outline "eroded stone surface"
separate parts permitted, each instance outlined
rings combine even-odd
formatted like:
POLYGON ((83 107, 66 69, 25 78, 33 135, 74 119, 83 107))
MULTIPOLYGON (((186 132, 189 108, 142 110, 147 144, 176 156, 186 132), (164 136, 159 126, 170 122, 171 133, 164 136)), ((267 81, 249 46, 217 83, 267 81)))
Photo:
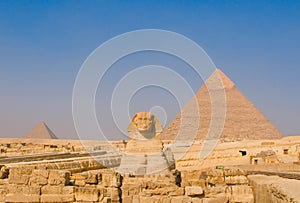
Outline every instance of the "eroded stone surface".
POLYGON ((248 177, 251 185, 252 185, 254 192, 255 202, 264 202, 268 203, 275 202, 300 202, 300 195, 299 191, 300 185, 300 180, 285 179, 277 176, 254 175, 249 175, 248 177))

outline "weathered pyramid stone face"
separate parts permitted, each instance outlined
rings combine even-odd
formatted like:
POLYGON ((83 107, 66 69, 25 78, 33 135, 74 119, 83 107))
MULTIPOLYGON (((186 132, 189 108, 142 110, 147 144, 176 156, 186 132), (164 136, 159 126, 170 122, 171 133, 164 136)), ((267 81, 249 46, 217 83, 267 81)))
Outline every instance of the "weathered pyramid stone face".
MULTIPOLYGON (((236 87, 234 83, 220 70, 216 70, 199 90, 195 96, 176 117, 164 130, 162 133, 161 138, 165 140, 173 140, 178 136, 180 128, 184 129, 189 127, 185 123, 181 123, 181 116, 184 115, 184 111, 188 111, 191 105, 197 103, 200 115, 200 119, 195 117, 194 120, 198 120, 199 124, 197 128, 196 140, 201 140, 206 138, 209 131, 214 132, 214 127, 210 127, 212 114, 211 103, 212 101, 210 95, 214 94, 217 103, 222 92, 225 93, 226 98, 225 102, 226 108, 225 123, 220 137, 220 141, 256 140, 254 139, 278 139, 283 137, 280 131, 255 107, 253 103, 246 98, 236 87)), ((191 120, 193 120, 193 115, 191 115, 191 120)))
POLYGON ((37 139, 57 139, 57 137, 55 135, 48 127, 44 122, 40 122, 37 126, 33 128, 30 132, 25 135, 24 138, 37 139))

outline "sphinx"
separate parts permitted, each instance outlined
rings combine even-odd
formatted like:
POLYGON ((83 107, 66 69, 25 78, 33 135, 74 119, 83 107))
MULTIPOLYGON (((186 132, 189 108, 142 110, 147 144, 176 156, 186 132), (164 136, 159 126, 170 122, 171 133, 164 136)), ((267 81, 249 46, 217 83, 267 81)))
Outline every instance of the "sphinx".
POLYGON ((168 158, 164 152, 163 142, 161 141, 160 136, 163 129, 160 121, 156 116, 149 112, 139 112, 134 115, 127 129, 129 136, 125 150, 125 152, 122 157, 120 166, 118 170, 121 173, 138 175, 153 174, 170 174, 170 166, 168 158))

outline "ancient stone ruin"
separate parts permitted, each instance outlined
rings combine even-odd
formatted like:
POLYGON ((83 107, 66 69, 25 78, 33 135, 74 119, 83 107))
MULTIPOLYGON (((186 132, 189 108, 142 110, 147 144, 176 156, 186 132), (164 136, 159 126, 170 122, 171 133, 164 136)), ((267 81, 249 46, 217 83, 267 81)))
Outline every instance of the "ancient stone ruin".
MULTIPOLYGON (((115 203, 142 203, 146 202, 161 203, 247 203, 300 202, 300 136, 284 137, 250 101, 239 92, 232 81, 218 69, 206 82, 214 84, 216 79, 221 79, 227 98, 227 114, 224 130, 213 151, 204 159, 199 159, 199 155, 205 142, 204 138, 207 132, 210 120, 209 93, 205 85, 200 89, 195 98, 199 100, 199 107, 202 117, 200 121, 200 127, 195 140, 184 140, 174 141, 177 132, 180 119, 180 113, 164 131, 160 122, 156 116, 148 112, 140 112, 135 115, 128 127, 128 133, 131 139, 122 141, 66 140, 55 139, 55 135, 44 123, 40 124, 23 138, 0 138, 0 202, 92 202, 115 203)), ((188 132, 195 114, 191 114, 188 121, 182 125, 184 132, 188 132)), ((221 86, 217 86, 210 91, 222 92, 221 86)), ((183 110, 188 112, 192 109, 189 103, 183 110)))
POLYGON ((123 157, 122 156, 120 167, 116 170, 123 174, 137 175, 156 174, 163 174, 170 175, 170 167, 175 164, 171 162, 172 158, 169 157, 163 152, 163 143, 160 139, 160 134, 162 131, 162 126, 160 122, 156 116, 148 112, 138 112, 133 118, 131 122, 128 127, 128 131, 130 138, 127 142, 123 157))

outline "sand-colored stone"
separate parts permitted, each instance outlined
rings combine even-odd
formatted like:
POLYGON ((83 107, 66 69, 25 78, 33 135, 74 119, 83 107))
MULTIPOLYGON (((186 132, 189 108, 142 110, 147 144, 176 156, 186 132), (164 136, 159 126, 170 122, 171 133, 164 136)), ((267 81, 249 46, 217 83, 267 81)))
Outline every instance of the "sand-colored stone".
POLYGON ((55 194, 44 194, 46 195, 41 195, 40 201, 43 202, 57 202, 55 203, 60 202, 74 202, 75 198, 74 200, 74 194, 67 194, 63 195, 55 194))
POLYGON ((25 185, 11 184, 9 184, 8 187, 8 192, 6 195, 5 201, 8 202, 39 202, 40 200, 40 187, 36 186, 31 186, 29 187, 25 185))
MULTIPOLYGON (((293 136, 289 137, 285 137, 281 139, 271 141, 275 144, 272 147, 272 151, 274 151, 276 155, 276 159, 278 159, 281 163, 273 162, 275 163, 269 162, 271 163, 266 162, 260 165, 254 166, 254 164, 250 162, 252 156, 255 156, 263 151, 267 151, 270 150, 270 146, 262 144, 272 140, 248 140, 232 142, 219 142, 206 159, 200 159, 199 155, 202 149, 203 143, 202 141, 195 141, 183 156, 176 160, 176 168, 180 170, 190 170, 220 166, 251 165, 248 167, 253 168, 257 167, 260 168, 269 168, 269 170, 274 170, 278 171, 280 169, 286 171, 296 171, 297 165, 291 163, 297 163, 299 154, 300 138, 299 136, 293 136), (246 152, 245 156, 241 155, 240 149, 246 152), (288 154, 283 153, 286 148, 288 150, 288 154), (272 164, 278 165, 278 167, 272 167, 272 164)), ((177 152, 173 150, 175 157, 177 152)))
POLYGON ((125 149, 125 153, 122 157, 120 166, 117 171, 123 174, 133 174, 138 175, 153 174, 158 173, 165 174, 169 173, 169 164, 171 159, 166 157, 163 151, 163 144, 160 138, 160 134, 162 130, 162 126, 160 122, 156 116, 148 112, 138 112, 133 118, 131 122, 128 127, 128 132, 130 136, 130 140, 128 141, 125 149))
POLYGON ((51 195, 49 194, 56 195, 54 194, 65 195, 74 193, 74 187, 72 186, 56 186, 49 185, 41 187, 41 194, 47 194, 51 195))
POLYGON ((98 201, 99 197, 99 190, 97 189, 95 185, 90 185, 88 186, 80 187, 76 187, 75 192, 75 197, 76 201, 92 201, 94 202, 98 201))
POLYGON ((191 197, 198 196, 202 195, 204 192, 202 188, 203 187, 197 186, 186 186, 185 189, 185 193, 186 195, 191 197))
MULTIPOLYGON (((218 100, 222 102, 222 92, 225 92, 226 98, 226 114, 225 125, 220 137, 222 141, 234 141, 248 139, 246 140, 267 139, 278 139, 283 137, 280 131, 263 115, 261 111, 256 108, 253 103, 246 98, 237 88, 233 82, 220 70, 218 68, 200 89, 195 96, 163 131, 161 135, 161 139, 168 140, 174 140, 179 133, 179 129, 183 130, 188 129, 196 128, 197 132, 196 139, 202 140, 207 136, 211 121, 211 100, 210 95, 214 95, 216 97, 214 101, 218 104, 218 100), (197 109, 191 110, 191 108, 197 100, 200 115, 199 126, 194 126, 193 121, 197 119, 198 114, 193 112, 197 111, 197 109), (186 119, 190 119, 190 122, 181 123, 181 115, 185 115, 184 111, 188 111, 190 115, 186 115, 186 119), (221 81, 224 85, 219 85, 221 81)), ((177 139, 185 139, 187 135, 183 135, 177 139)), ((210 132, 214 133, 215 130, 213 126, 210 132)), ((190 136, 188 139, 193 139, 190 136)), ((218 116, 222 118, 222 115, 218 116)), ((211 135, 212 138, 215 135, 211 135)))
POLYGON ((69 171, 57 170, 51 170, 49 174, 49 176, 48 181, 49 185, 68 185, 70 181, 70 173, 69 171))
POLYGON ((171 202, 172 203, 190 203, 191 201, 191 197, 185 196, 175 196, 177 197, 172 197, 171 202))
POLYGON ((300 195, 299 191, 300 185, 300 180, 295 180, 282 178, 277 176, 254 175, 249 175, 251 176, 248 176, 251 186, 252 185, 254 192, 255 202, 260 203, 286 202, 294 202, 292 203, 300 202, 300 195))

